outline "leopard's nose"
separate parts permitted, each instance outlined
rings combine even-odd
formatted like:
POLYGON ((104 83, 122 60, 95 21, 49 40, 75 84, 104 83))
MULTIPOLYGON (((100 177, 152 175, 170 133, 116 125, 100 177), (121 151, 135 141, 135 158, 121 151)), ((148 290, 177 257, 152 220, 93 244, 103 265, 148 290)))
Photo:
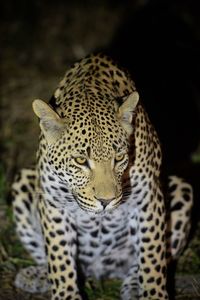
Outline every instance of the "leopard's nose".
POLYGON ((103 199, 101 198, 99 199, 98 199, 102 205, 104 209, 105 209, 108 204, 116 198, 107 199, 103 199))

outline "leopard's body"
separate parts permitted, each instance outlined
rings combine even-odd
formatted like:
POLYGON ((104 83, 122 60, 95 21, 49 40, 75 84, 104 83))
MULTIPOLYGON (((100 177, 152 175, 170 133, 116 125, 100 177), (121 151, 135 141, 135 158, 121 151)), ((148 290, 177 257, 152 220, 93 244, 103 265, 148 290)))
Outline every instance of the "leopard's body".
POLYGON ((135 299, 168 299, 166 288, 166 271, 167 263, 166 252, 169 259, 177 257, 184 247, 190 226, 189 220, 192 203, 192 190, 190 185, 179 178, 171 177, 169 183, 171 194, 168 212, 166 210, 160 183, 161 150, 159 140, 138 97, 135 86, 128 73, 124 72, 109 59, 101 55, 92 55, 76 64, 68 71, 50 101, 53 110, 39 99, 34 102, 34 110, 40 119, 41 135, 38 156, 38 163, 35 169, 23 169, 13 185, 14 200, 13 204, 18 233, 23 243, 39 266, 35 269, 21 270, 16 279, 16 285, 32 292, 42 291, 48 288, 46 272, 48 266, 49 283, 53 300, 82 300, 77 282, 78 273, 77 268, 82 270, 86 277, 107 278, 119 278, 123 280, 121 295, 122 300, 135 299))

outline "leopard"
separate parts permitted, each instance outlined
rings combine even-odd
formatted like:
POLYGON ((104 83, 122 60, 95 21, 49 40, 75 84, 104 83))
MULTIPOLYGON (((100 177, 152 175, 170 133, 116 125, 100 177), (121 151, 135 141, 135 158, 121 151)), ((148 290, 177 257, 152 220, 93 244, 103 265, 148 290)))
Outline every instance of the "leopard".
POLYGON ((80 273, 86 278, 96 278, 97 280, 120 279, 122 283, 120 294, 122 300, 140 299, 157 300, 169 299, 167 288, 167 268, 170 261, 177 260, 186 245, 191 224, 191 212, 193 201, 192 186, 183 179, 173 175, 168 178, 167 189, 165 194, 161 178, 162 156, 161 144, 157 132, 152 124, 130 73, 104 54, 100 53, 87 56, 74 64, 65 74, 48 103, 39 99, 33 100, 33 109, 39 120, 40 132, 36 166, 20 169, 12 185, 13 205, 13 212, 17 233, 23 245, 37 265, 24 268, 16 275, 15 286, 30 293, 49 291, 51 300, 80 300, 84 298, 80 285, 80 273))

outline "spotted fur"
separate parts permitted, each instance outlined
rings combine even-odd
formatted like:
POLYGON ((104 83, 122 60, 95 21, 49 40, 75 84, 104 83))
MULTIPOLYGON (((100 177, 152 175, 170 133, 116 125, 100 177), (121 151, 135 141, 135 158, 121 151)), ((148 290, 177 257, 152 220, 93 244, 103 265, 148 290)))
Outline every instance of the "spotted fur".
POLYGON ((135 85, 128 73, 121 69, 108 58, 102 55, 93 55, 75 64, 66 74, 56 90, 48 105, 39 99, 34 101, 33 108, 40 120, 41 133, 38 154, 38 163, 34 170, 24 169, 19 173, 13 185, 13 205, 18 234, 24 245, 39 266, 37 270, 29 269, 23 270, 18 274, 15 282, 17 286, 31 292, 43 291, 50 288, 52 300, 82 300, 78 284, 79 267, 86 277, 107 278, 119 278, 123 280, 120 298, 124 300, 137 299, 168 299, 166 288, 166 277, 167 259, 177 258, 184 246, 189 230, 189 220, 192 203, 192 190, 190 185, 175 177, 170 178, 169 187, 171 197, 166 207, 160 183, 160 171, 162 155, 159 140, 155 130, 151 124, 136 90, 135 85), (33 277, 37 273, 43 274, 39 279, 45 282, 39 284, 33 277), (31 273, 33 281, 26 282, 31 273), (45 273, 48 269, 48 283, 45 273))

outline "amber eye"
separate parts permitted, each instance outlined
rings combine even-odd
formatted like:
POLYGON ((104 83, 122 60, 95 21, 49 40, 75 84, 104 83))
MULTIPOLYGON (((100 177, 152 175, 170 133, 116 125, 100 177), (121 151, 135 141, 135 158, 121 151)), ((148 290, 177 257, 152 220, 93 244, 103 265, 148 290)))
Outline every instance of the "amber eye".
POLYGON ((115 161, 118 162, 122 161, 124 159, 125 155, 123 154, 117 154, 115 158, 115 161))
POLYGON ((80 165, 84 165, 87 161, 87 159, 83 157, 76 157, 75 160, 76 163, 80 165))

